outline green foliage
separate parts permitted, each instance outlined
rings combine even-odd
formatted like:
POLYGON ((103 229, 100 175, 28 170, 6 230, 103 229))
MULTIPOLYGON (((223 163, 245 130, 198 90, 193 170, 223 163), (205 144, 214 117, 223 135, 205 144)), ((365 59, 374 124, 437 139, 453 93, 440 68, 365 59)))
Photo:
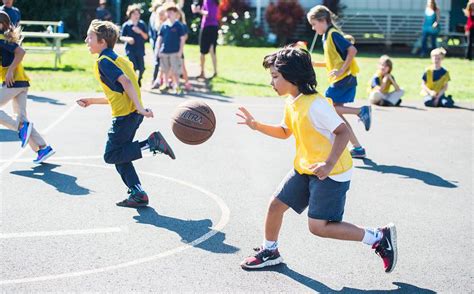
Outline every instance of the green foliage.
POLYGON ((264 33, 262 29, 256 26, 254 22, 255 17, 251 16, 249 12, 247 11, 239 15, 237 12, 234 12, 228 16, 221 18, 221 31, 223 35, 224 39, 224 44, 231 45, 247 47, 253 47, 266 46, 268 45, 264 37, 264 33))
POLYGON ((33 20, 56 21, 61 20, 65 22, 67 32, 71 34, 74 39, 80 37, 81 15, 81 11, 83 7, 83 0, 24 0, 22 1, 17 1, 13 4, 20 9, 23 20, 33 20))

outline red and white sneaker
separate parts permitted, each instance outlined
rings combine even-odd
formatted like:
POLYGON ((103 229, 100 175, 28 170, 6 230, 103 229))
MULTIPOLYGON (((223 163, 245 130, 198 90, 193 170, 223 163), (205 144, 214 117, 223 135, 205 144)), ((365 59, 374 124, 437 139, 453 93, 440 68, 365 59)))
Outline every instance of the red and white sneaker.
POLYGON ((395 224, 391 223, 386 226, 380 229, 383 235, 381 240, 374 244, 373 243, 372 249, 375 249, 375 253, 381 257, 383 261, 384 268, 386 273, 389 273, 393 271, 396 265, 397 261, 397 240, 396 229, 395 224))
POLYGON ((278 248, 274 250, 265 249, 261 248, 257 248, 254 250, 258 251, 254 256, 250 256, 246 258, 242 261, 241 266, 244 269, 256 269, 276 265, 283 262, 283 260, 279 253, 278 248))

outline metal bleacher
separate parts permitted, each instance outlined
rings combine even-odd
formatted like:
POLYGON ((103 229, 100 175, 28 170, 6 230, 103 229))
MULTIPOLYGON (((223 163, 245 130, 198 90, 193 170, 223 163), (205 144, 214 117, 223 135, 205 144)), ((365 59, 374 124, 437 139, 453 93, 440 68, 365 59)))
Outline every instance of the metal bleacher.
MULTIPOLYGON (((355 13, 346 12, 340 19, 340 25, 344 33, 354 36, 357 44, 384 44, 388 46, 395 44, 401 44, 412 45, 421 35, 422 27, 424 16, 418 12, 400 11, 401 12, 373 11, 368 10, 355 13)), ((440 34, 446 34, 449 30, 449 13, 442 14, 440 20, 440 34)))

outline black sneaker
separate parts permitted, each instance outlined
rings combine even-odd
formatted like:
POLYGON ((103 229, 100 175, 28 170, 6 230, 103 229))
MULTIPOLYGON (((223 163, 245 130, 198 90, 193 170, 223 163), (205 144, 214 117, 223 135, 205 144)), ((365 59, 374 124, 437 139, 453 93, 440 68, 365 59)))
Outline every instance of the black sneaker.
POLYGON ((161 134, 160 132, 154 132, 147 138, 150 150, 154 154, 158 153, 162 153, 167 155, 171 157, 173 160, 176 158, 174 152, 161 134))
POLYGON ((386 273, 389 273, 393 271, 396 265, 397 259, 397 241, 396 228, 394 224, 390 223, 385 227, 380 229, 383 235, 381 240, 373 245, 372 248, 375 249, 375 253, 381 257, 383 261, 384 268, 386 273))
POLYGON ((126 192, 131 195, 126 199, 120 202, 116 203, 117 206, 126 207, 136 208, 137 207, 142 207, 147 206, 149 202, 147 193, 143 191, 139 191, 135 189, 133 189, 126 192))
POLYGON ((244 269, 256 269, 276 265, 284 261, 283 260, 279 253, 278 248, 274 250, 265 249, 261 248, 257 248, 256 251, 258 251, 254 256, 250 256, 246 258, 242 261, 241 266, 244 269))

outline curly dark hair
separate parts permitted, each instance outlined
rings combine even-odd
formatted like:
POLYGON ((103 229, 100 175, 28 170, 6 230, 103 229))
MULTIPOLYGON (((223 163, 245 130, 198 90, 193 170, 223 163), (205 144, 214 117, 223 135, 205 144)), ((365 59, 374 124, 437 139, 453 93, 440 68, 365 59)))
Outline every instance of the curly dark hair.
POLYGON ((274 66, 277 71, 282 74, 283 78, 289 82, 297 86, 299 91, 305 95, 317 93, 316 87, 317 85, 316 76, 312 65, 311 56, 308 51, 298 47, 294 44, 291 44, 274 53, 265 56, 263 62, 263 67, 267 69, 274 66))

